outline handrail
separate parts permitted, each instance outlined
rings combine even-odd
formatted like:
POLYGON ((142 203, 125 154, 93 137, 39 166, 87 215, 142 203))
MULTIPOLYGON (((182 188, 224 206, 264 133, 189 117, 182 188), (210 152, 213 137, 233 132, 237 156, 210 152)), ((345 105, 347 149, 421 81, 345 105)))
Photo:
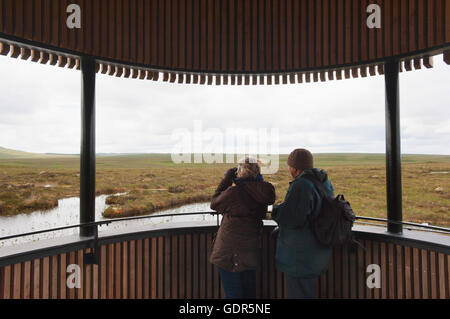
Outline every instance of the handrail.
MULTIPOLYGON (((207 212, 197 212, 177 214, 150 215, 121 218, 105 220, 66 226, 42 230, 21 234, 11 235, 3 237, 0 237, 0 241, 39 234, 44 233, 68 229, 84 227, 95 226, 99 226, 108 225, 112 223, 119 222, 145 219, 167 217, 181 216, 198 215, 203 215, 207 214, 214 215, 219 215, 218 213, 213 211, 207 212)), ((380 221, 381 222, 391 223, 417 227, 432 230, 446 233, 450 234, 450 228, 441 227, 425 225, 415 223, 395 221, 390 221, 386 219, 360 216, 356 216, 356 220, 380 221)))

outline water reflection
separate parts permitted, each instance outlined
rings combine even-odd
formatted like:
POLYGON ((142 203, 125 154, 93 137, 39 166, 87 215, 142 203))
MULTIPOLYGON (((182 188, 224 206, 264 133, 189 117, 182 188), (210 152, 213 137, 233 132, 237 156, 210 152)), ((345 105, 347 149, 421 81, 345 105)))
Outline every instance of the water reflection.
MULTIPOLYGON (((0 237, 37 231, 52 228, 74 225, 79 224, 79 213, 80 201, 78 197, 60 199, 56 208, 46 211, 38 211, 28 214, 22 214, 14 216, 0 216, 0 237)), ((99 227, 99 232, 123 229, 129 227, 160 224, 174 222, 185 222, 189 221, 204 222, 214 220, 217 218, 208 214, 195 216, 182 216, 183 213, 194 212, 205 212, 210 211, 209 207, 209 203, 201 203, 188 205, 155 213, 154 215, 173 214, 180 214, 180 216, 168 217, 159 217, 140 220, 128 221, 112 223, 107 226, 103 226, 99 227)), ((4 247, 27 242, 60 237, 79 233, 79 228, 63 230, 47 233, 39 234, 2 241, 0 241, 0 247, 4 247)), ((108 194, 96 197, 95 209, 96 221, 109 220, 102 216, 102 212, 110 206, 105 203, 108 194)))

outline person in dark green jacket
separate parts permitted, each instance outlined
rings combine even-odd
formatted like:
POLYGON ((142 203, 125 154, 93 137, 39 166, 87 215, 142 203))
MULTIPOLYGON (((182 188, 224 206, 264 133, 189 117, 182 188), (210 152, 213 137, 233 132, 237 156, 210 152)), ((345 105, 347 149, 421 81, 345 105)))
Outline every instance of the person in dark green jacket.
POLYGON ((310 299, 315 298, 315 282, 320 275, 328 270, 331 253, 331 248, 320 244, 315 238, 308 221, 308 215, 317 213, 321 208, 322 197, 311 181, 302 177, 307 174, 314 174, 323 184, 330 196, 334 196, 334 189, 325 171, 314 168, 312 155, 307 149, 295 149, 288 158, 289 171, 294 179, 291 183, 283 203, 273 207, 272 218, 277 222, 279 229, 276 248, 276 266, 279 271, 284 272, 287 277, 288 299, 310 299))

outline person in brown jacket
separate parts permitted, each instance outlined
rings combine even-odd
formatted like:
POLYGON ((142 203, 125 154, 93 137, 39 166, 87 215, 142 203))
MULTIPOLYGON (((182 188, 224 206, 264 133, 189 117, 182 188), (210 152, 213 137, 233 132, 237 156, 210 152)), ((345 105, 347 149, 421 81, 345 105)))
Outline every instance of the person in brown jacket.
POLYGON ((227 299, 256 299, 256 270, 259 266, 261 258, 261 237, 263 229, 263 220, 266 216, 268 206, 275 202, 275 190, 272 184, 264 182, 259 163, 255 160, 248 157, 240 161, 238 167, 229 169, 213 195, 210 208, 224 216, 213 246, 209 262, 219 267, 220 276, 226 295, 227 299))

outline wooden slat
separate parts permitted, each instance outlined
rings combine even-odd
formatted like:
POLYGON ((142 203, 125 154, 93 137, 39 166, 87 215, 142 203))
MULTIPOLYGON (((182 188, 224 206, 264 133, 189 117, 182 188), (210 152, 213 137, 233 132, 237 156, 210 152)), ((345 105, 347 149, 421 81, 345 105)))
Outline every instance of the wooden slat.
POLYGON ((404 247, 404 273, 405 287, 404 296, 407 300, 412 298, 412 284, 411 286, 413 276, 411 275, 413 274, 411 264, 412 257, 411 252, 411 247, 404 247))
POLYGON ((98 271, 99 271, 98 278, 100 284, 99 287, 99 299, 106 299, 107 295, 107 265, 108 261, 107 256, 107 252, 108 246, 104 245, 103 244, 100 248, 100 263, 98 271))
POLYGON ((200 233, 199 236, 199 240, 198 244, 199 250, 199 264, 198 266, 199 276, 198 280, 199 284, 199 295, 200 299, 205 299, 206 297, 206 248, 206 234, 204 233, 200 233))
POLYGON ((179 269, 178 273, 179 277, 179 290, 178 298, 181 299, 185 299, 186 297, 186 275, 187 269, 186 256, 187 254, 185 240, 185 235, 180 235, 179 238, 179 269))
POLYGON ((158 278, 157 293, 157 298, 159 299, 163 299, 164 297, 164 238, 162 237, 158 237, 158 243, 157 262, 157 274, 158 278))
POLYGON ((381 292, 380 290, 381 295, 381 299, 387 299, 388 297, 388 275, 387 254, 387 245, 385 242, 381 242, 380 245, 380 258, 381 278, 381 292))
POLYGON ((413 248, 412 251, 413 274, 412 276, 413 282, 412 280, 413 285, 412 290, 412 297, 415 299, 420 299, 421 297, 421 280, 420 253, 418 248, 413 248))
POLYGON ((143 279, 143 243, 144 239, 138 239, 140 240, 136 240, 136 298, 138 299, 142 299, 143 297, 144 280, 143 279))
POLYGON ((136 266, 136 241, 132 240, 129 243, 129 263, 128 276, 129 282, 128 295, 130 299, 136 299, 136 281, 137 277, 136 266))
POLYGON ((150 258, 151 266, 151 275, 150 277, 151 287, 150 291, 151 299, 156 299, 158 295, 157 293, 158 281, 158 258, 157 250, 158 246, 158 240, 156 237, 152 238, 151 239, 151 260, 150 258))
POLYGON ((396 297, 396 293, 395 295, 396 290, 395 269, 395 262, 394 258, 395 254, 395 247, 393 244, 389 243, 387 249, 388 247, 388 254, 387 258, 388 268, 388 298, 391 299, 395 299, 396 297))
POLYGON ((396 279, 397 277, 396 286, 396 298, 399 299, 404 299, 404 264, 403 251, 403 247, 399 245, 395 245, 396 255, 395 261, 396 265, 396 279))
POLYGON ((404 53, 408 52, 409 46, 409 30, 411 26, 409 22, 409 9, 408 11, 409 0, 400 0, 401 4, 400 5, 401 12, 400 17, 401 22, 400 23, 400 32, 401 52, 404 53))
POLYGON ((11 299, 12 295, 11 290, 11 280, 12 270, 12 266, 9 265, 2 268, 2 285, 0 288, 2 290, 1 295, 2 295, 2 299, 11 299))
POLYGON ((429 269, 428 262, 429 264, 428 256, 428 252, 425 250, 421 249, 420 251, 421 269, 421 294, 422 292, 421 298, 424 299, 428 299, 430 298, 429 289, 429 269))
POLYGON ((170 273, 171 279, 171 298, 175 299, 179 298, 179 294, 178 290, 179 280, 178 274, 179 270, 178 255, 179 255, 178 244, 178 236, 175 235, 171 237, 171 275, 170 273))
POLYGON ((120 256, 122 265, 120 274, 119 274, 121 282, 121 299, 128 299, 129 297, 129 246, 129 242, 126 241, 121 243, 121 256, 120 256))
POLYGON ((192 261, 193 263, 193 259, 192 250, 193 252, 192 234, 186 234, 186 239, 185 237, 186 243, 186 252, 185 256, 186 260, 186 275, 185 279, 186 299, 190 299, 193 298, 193 266, 192 261))
POLYGON ((446 275, 445 262, 445 255, 441 253, 438 253, 437 257, 438 263, 438 285, 439 299, 444 299, 448 298, 448 296, 446 290, 446 284, 449 280, 449 276, 448 272, 446 275))
POLYGON ((345 2, 344 6, 345 6, 344 12, 345 34, 345 52, 344 56, 345 60, 344 59, 345 63, 351 63, 352 61, 352 34, 351 21, 352 23, 351 12, 352 14, 351 7, 352 1, 350 0, 344 0, 345 2))
MULTIPOLYGON (((116 269, 114 269, 120 266, 121 265, 117 265, 117 267, 114 267, 114 263, 117 259, 116 258, 116 246, 113 244, 109 244, 107 248, 107 266, 104 267, 106 273, 107 271, 107 279, 108 283, 107 288, 107 298, 111 299, 115 297, 116 296, 116 292, 114 284, 114 279, 115 281, 117 277, 116 274, 116 269)), ((116 298, 120 298, 119 294, 116 298)))
POLYGON ((280 61, 279 70, 286 70, 287 54, 287 42, 286 37, 287 39, 286 28, 286 0, 280 0, 279 3, 279 56, 280 54, 279 61, 280 61))
POLYGON ((436 265, 437 265, 436 257, 436 253, 434 251, 430 251, 429 256, 429 263, 430 267, 429 271, 430 277, 430 298, 432 299, 436 299, 438 298, 437 277, 436 265))
POLYGON ((164 288, 164 293, 162 297, 166 299, 171 298, 171 279, 172 281, 171 274, 172 276, 171 271, 172 271, 171 266, 171 244, 170 240, 171 240, 170 236, 166 236, 164 239, 164 251, 163 255, 164 261, 164 283, 163 290, 164 288))
MULTIPOLYGON (((372 241, 372 263, 376 265, 380 265, 380 243, 376 241, 372 241)), ((372 297, 374 299, 380 299, 381 297, 381 287, 379 288, 373 288, 372 297)))
POLYGON ((147 238, 145 238, 143 244, 143 294, 143 298, 145 299, 149 299, 150 297, 150 284, 151 280, 150 275, 151 277, 150 258, 151 254, 150 247, 150 240, 147 238))

